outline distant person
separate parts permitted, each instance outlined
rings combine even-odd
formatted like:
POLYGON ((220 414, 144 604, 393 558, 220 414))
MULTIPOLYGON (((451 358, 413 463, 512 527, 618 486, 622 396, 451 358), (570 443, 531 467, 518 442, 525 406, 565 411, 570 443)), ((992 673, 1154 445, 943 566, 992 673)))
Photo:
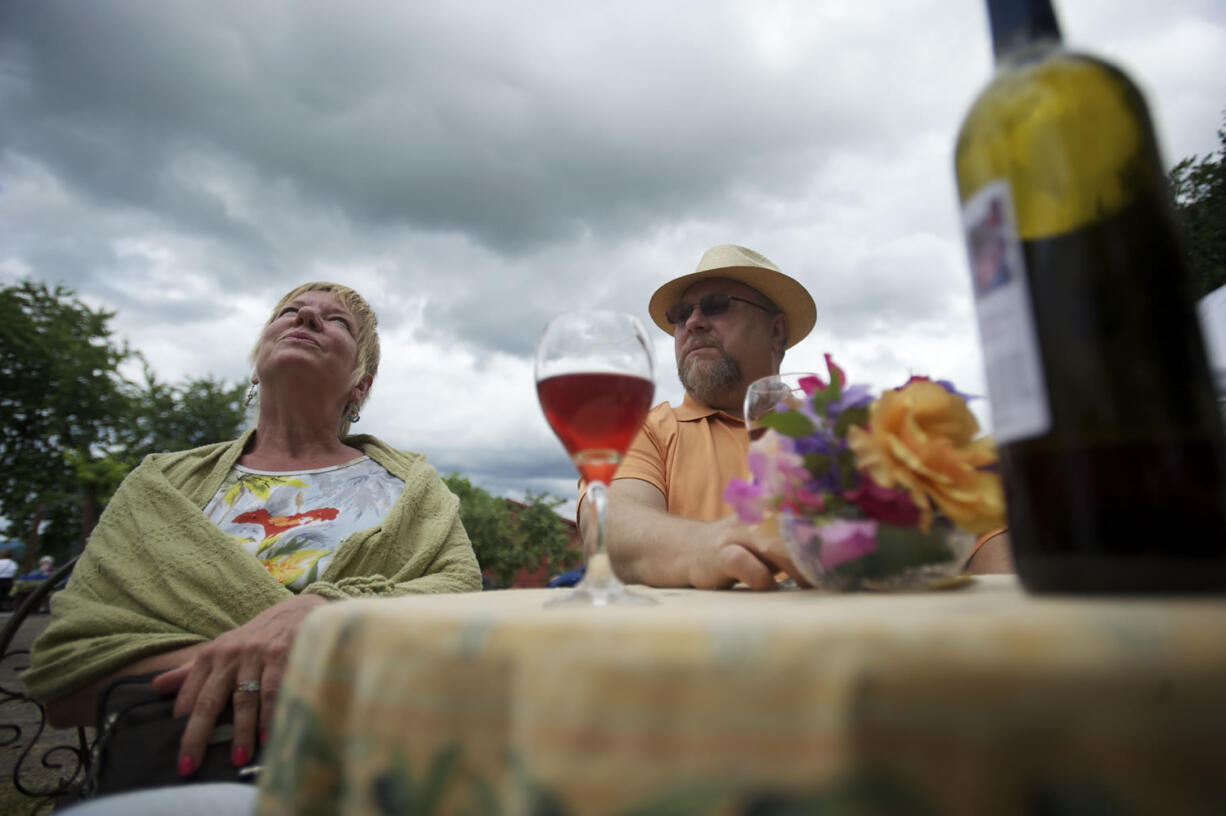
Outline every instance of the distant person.
POLYGON ((0 553, 0 609, 8 609, 11 605, 11 592, 19 567, 17 563, 12 557, 12 550, 6 550, 0 553))
POLYGON ((372 435, 349 435, 377 373, 380 356, 376 316, 358 292, 334 283, 307 283, 287 293, 273 309, 253 352, 252 395, 259 389, 258 425, 234 441, 149 456, 123 481, 97 524, 66 588, 53 599, 50 625, 34 644, 31 668, 22 676, 30 696, 46 703, 49 718, 56 726, 93 725, 99 697, 115 678, 154 673, 149 690, 174 697, 174 716, 187 718, 177 755, 145 756, 141 781, 194 777, 208 748, 219 750, 229 779, 252 760, 272 725, 273 706, 289 652, 305 615, 320 605, 356 598, 480 590, 482 577, 459 515, 459 502, 422 455, 392 448, 372 435), (209 745, 220 712, 232 703, 233 738, 209 745))
POLYGON ((55 570, 55 561, 53 556, 45 555, 39 558, 37 570, 19 576, 18 580, 25 581, 37 581, 44 580, 52 575, 55 570))
MULTIPOLYGON (((17 591, 20 599, 24 600, 26 596, 30 594, 44 581, 53 575, 55 571, 55 558, 49 555, 44 555, 39 559, 37 569, 17 577, 17 591)), ((35 611, 39 613, 46 613, 49 609, 49 598, 45 595, 35 611)), ((65 583, 61 578, 60 587, 65 583)))

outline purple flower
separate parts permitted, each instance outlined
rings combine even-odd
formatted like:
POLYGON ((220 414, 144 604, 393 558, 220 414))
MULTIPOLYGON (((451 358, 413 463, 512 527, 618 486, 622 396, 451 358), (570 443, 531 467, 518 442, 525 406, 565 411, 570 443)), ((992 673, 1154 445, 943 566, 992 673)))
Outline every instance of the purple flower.
POLYGON ((824 569, 831 570, 842 564, 862 557, 877 550, 876 539, 877 522, 872 520, 854 521, 838 519, 819 526, 815 529, 822 542, 819 559, 824 569))
POLYGON ((979 398, 977 395, 970 395, 959 391, 950 380, 933 380, 929 377, 917 375, 912 375, 902 387, 904 387, 914 381, 924 381, 933 382, 943 388, 946 392, 963 400, 968 401, 979 398))
POLYGON ((847 387, 840 398, 831 402, 827 408, 828 416, 831 422, 835 421, 842 412, 850 408, 867 407, 873 399, 869 386, 863 385, 853 385, 847 387))
POLYGON ((793 439, 793 449, 796 454, 803 456, 813 453, 834 456, 845 447, 845 442, 835 437, 831 431, 824 427, 819 427, 817 431, 807 436, 793 439))
POLYGON ((968 402, 973 399, 977 399, 979 397, 961 392, 955 387, 951 381, 945 380, 936 380, 936 383, 944 388, 947 392, 968 402))

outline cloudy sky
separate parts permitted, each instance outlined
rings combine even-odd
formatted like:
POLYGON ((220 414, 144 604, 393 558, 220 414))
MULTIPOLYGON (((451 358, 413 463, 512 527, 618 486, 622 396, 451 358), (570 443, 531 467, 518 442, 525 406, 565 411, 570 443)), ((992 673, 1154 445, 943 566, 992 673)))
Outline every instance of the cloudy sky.
MULTIPOLYGON (((983 377, 950 160, 961 118, 992 71, 983 0, 679 0, 439 2, 284 0, 6 0, 0 4, 0 284, 27 278, 68 285, 89 303, 118 312, 112 324, 169 381, 207 374, 244 382, 250 375, 247 353, 270 307, 283 292, 304 280, 329 279, 352 285, 370 299, 381 319, 385 361, 358 429, 425 453, 440 472, 458 471, 498 495, 546 491, 571 499, 575 478, 536 404, 531 358, 544 323, 562 309, 597 305, 637 313, 657 342, 657 400, 680 400, 670 338, 650 324, 645 305, 655 286, 692 269, 708 246, 728 242, 752 246, 809 287, 818 305, 819 326, 783 363, 786 370, 816 369, 831 351, 855 380, 886 388, 913 372, 953 379, 964 390, 983 393, 983 377)), ((1166 161, 1215 151, 1226 100, 1226 4, 1218 0, 1065 0, 1059 9, 1066 42, 1122 65, 1147 94, 1166 161)))

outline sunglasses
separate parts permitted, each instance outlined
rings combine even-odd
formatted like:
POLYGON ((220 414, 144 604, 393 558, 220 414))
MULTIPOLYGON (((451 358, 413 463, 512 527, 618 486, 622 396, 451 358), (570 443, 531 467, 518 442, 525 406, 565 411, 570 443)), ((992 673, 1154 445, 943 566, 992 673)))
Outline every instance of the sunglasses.
POLYGON ((713 317, 725 313, 729 308, 732 301, 737 301, 757 307, 769 313, 774 313, 767 307, 750 300, 722 293, 712 293, 702 297, 697 304, 684 301, 675 304, 665 311, 665 317, 670 323, 675 325, 685 323, 690 317, 695 307, 700 308, 703 314, 708 317, 713 317))

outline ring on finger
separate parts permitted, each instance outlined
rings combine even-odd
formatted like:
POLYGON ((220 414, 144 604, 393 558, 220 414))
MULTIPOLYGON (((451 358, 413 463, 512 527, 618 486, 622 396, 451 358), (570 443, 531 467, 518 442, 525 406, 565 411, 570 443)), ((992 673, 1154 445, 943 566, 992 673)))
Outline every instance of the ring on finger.
POLYGON ((261 687, 260 681, 256 680, 246 680, 238 683, 236 687, 236 691, 243 692, 258 692, 261 687))

